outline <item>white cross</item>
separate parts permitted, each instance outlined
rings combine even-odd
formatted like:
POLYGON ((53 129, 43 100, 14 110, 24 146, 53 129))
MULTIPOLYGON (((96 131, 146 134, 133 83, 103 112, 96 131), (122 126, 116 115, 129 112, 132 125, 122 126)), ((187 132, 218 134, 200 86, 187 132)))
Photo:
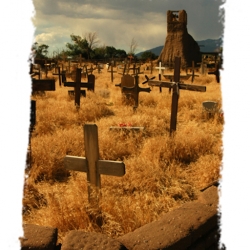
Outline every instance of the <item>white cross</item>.
POLYGON ((159 75, 161 75, 163 69, 164 71, 165 67, 161 67, 161 62, 159 62, 159 67, 154 67, 157 69, 159 69, 159 75))

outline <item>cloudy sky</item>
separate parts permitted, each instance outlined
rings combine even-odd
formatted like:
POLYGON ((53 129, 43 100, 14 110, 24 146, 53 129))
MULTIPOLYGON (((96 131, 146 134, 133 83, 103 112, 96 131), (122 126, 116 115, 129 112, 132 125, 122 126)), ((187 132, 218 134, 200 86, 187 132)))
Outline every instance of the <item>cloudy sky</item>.
POLYGON ((100 41, 99 45, 113 46, 118 49, 124 49, 127 53, 131 42, 134 37, 138 45, 136 53, 159 46, 164 44, 167 33, 166 12, 169 10, 186 10, 188 17, 188 22, 187 26, 189 34, 197 41, 208 39, 217 39, 222 35, 223 29, 223 23, 220 22, 219 13, 219 8, 222 3, 222 0, 124 0, 33 0, 35 12, 33 22, 35 29, 34 39, 37 43, 49 45, 49 49, 50 53, 64 49, 67 42, 71 42, 70 34, 83 36, 87 33, 92 32, 96 32, 100 41))

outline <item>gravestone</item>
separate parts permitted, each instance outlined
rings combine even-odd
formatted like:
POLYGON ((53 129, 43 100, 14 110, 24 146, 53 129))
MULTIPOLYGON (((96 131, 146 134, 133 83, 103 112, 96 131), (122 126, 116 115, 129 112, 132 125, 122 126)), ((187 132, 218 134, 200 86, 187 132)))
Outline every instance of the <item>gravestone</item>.
POLYGON ((131 75, 125 74, 127 75, 123 75, 122 79, 121 77, 121 83, 119 84, 117 84, 114 86, 121 87, 121 91, 124 96, 128 99, 131 99, 131 93, 125 93, 123 89, 125 87, 134 87, 134 77, 131 76, 131 75))
POLYGON ((123 87, 122 88, 123 93, 128 94, 130 94, 132 99, 134 99, 135 105, 134 104, 134 109, 136 109, 138 107, 139 103, 139 93, 142 92, 146 92, 150 93, 151 89, 149 88, 143 88, 139 87, 139 76, 137 75, 135 75, 134 78, 135 83, 133 87, 129 87, 125 86, 123 87))
POLYGON ((218 110, 218 103, 213 101, 205 101, 202 103, 203 109, 203 111, 205 111, 207 115, 207 118, 211 118, 218 110))
POLYGON ((55 79, 36 79, 32 78, 32 96, 35 92, 42 91, 55 91, 55 79))

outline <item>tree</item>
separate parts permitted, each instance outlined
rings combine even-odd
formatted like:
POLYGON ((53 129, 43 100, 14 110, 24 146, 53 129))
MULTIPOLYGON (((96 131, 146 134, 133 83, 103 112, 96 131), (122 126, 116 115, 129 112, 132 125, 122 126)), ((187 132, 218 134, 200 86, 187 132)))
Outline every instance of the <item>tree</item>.
POLYGON ((106 57, 109 58, 114 58, 117 52, 117 50, 112 46, 106 46, 106 57))
POLYGON ((88 41, 87 42, 86 38, 82 38, 81 36, 77 36, 77 35, 72 34, 70 35, 72 42, 73 40, 73 44, 69 43, 66 44, 66 46, 69 50, 69 54, 72 56, 75 56, 80 54, 84 57, 88 57, 89 60, 89 54, 88 50, 89 46, 88 41))
POLYGON ((35 42, 32 47, 32 51, 33 50, 35 54, 35 58, 43 59, 47 59, 48 57, 47 58, 48 50, 49 46, 45 44, 40 45, 39 46, 37 42, 35 42))
POLYGON ((129 53, 127 54, 131 55, 134 55, 138 45, 136 40, 133 38, 132 39, 130 45, 129 53))
POLYGON ((93 52, 94 52, 93 60, 94 59, 103 59, 105 58, 106 50, 106 46, 105 45, 98 47, 94 48, 93 52))
POLYGON ((100 41, 98 40, 97 33, 95 32, 88 32, 90 33, 86 33, 84 38, 85 38, 88 43, 88 47, 90 51, 94 50, 97 46, 97 45, 100 41))
POLYGON ((128 57, 127 56, 127 54, 125 50, 117 49, 116 50, 116 57, 121 58, 119 59, 124 58, 128 57))
POLYGON ((156 56, 152 51, 147 51, 143 52, 140 56, 140 57, 143 61, 154 60, 158 58, 157 54, 156 56))

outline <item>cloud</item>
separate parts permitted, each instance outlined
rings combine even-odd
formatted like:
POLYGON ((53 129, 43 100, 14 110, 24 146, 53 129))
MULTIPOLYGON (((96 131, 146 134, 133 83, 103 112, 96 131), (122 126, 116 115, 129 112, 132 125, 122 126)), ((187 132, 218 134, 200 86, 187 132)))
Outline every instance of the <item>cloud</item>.
POLYGON ((47 42, 50 47, 58 46, 59 42, 62 42, 61 46, 70 41, 70 34, 83 35, 88 32, 97 32, 99 38, 101 43, 123 49, 128 50, 129 44, 132 38, 136 39, 138 43, 138 50, 149 49, 164 44, 167 33, 166 11, 171 10, 178 10, 185 9, 188 16, 188 31, 196 41, 210 38, 215 39, 221 36, 223 29, 223 25, 218 22, 219 19, 218 14, 221 1, 207 0, 177 0, 173 1, 167 0, 157 0, 153 1, 145 0, 72 0, 42 0, 34 0, 34 4, 36 11, 34 22, 35 27, 37 28, 35 33, 36 38, 47 42), (63 41, 62 37, 66 38, 63 41))

